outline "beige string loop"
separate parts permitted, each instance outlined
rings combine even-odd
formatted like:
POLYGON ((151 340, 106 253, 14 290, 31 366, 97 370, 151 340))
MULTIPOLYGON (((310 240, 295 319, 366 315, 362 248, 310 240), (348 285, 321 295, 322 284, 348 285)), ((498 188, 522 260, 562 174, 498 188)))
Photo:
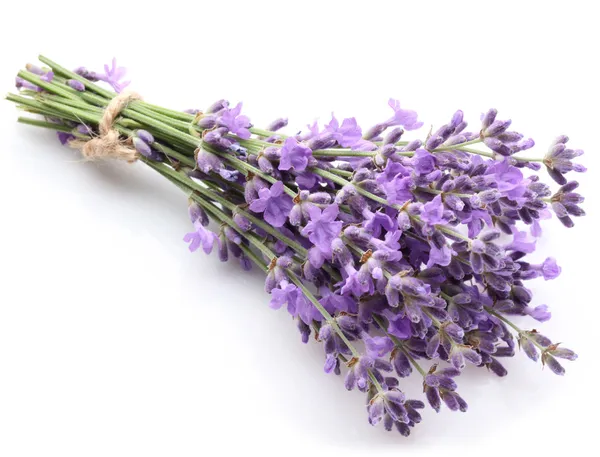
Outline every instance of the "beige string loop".
POLYGON ((113 123, 122 110, 127 106, 130 101, 141 99, 140 95, 131 91, 124 91, 111 100, 105 109, 101 120, 99 124, 99 135, 89 140, 84 140, 76 139, 69 142, 69 145, 74 148, 79 149, 86 160, 93 160, 110 158, 127 161, 131 163, 137 160, 138 154, 134 147, 128 142, 121 140, 118 130, 113 129, 113 123))

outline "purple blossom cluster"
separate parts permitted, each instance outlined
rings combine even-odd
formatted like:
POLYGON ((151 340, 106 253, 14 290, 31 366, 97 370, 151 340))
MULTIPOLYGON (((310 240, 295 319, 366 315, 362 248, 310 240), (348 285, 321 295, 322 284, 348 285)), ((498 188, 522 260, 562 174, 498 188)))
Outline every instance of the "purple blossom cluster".
MULTIPOLYGON (((255 264, 266 271, 265 289, 273 309, 284 308, 295 319, 304 344, 313 336, 324 346, 324 372, 344 375, 344 387, 366 393, 368 420, 373 426, 382 421, 387 430, 395 429, 405 437, 420 420, 423 401, 405 398, 400 379, 413 375, 422 379, 425 400, 435 410, 467 411, 467 403, 458 392, 457 380, 467 365, 484 368, 501 377, 508 373, 500 360, 514 355, 518 346, 530 358, 562 376, 564 369, 557 359, 574 360, 577 354, 534 330, 522 330, 511 319, 521 315, 542 323, 551 317, 548 305, 537 302, 527 282, 534 279, 554 280, 562 271, 552 256, 538 264, 528 260, 542 234, 542 222, 556 216, 565 227, 573 227, 573 218, 584 215, 577 183, 566 176, 586 169, 574 161, 583 151, 569 148, 567 136, 557 137, 543 157, 526 157, 521 153, 534 147, 534 141, 510 129, 511 121, 498 119, 496 109, 485 112, 475 130, 469 130, 461 110, 453 114, 450 121, 419 139, 404 140, 405 131, 418 130, 423 124, 415 111, 405 109, 394 99, 390 100, 391 116, 364 131, 355 118, 336 119, 320 127, 316 122, 294 136, 280 134, 288 119, 276 119, 266 130, 256 129, 242 112, 242 103, 232 106, 225 100, 219 100, 204 111, 192 110, 172 116, 156 111, 156 120, 135 130, 122 130, 144 162, 190 194, 189 215, 195 229, 183 237, 191 251, 217 252, 223 262, 234 256, 246 270, 255 264), (554 189, 539 178, 542 166, 559 187, 554 189), (209 226, 210 220, 219 224, 216 231, 209 226)), ((53 81, 54 72, 31 66, 32 81, 51 81, 76 93, 87 90, 81 79, 108 82, 117 92, 127 84, 120 81, 125 72, 114 63, 100 75, 80 67, 73 75, 61 68, 61 79, 53 81)), ((64 120, 58 137, 64 142, 96 134, 95 127, 64 120)), ((42 91, 29 81, 19 77, 18 88, 42 91)))
MULTIPOLYGON (((467 403, 458 393, 456 380, 467 365, 485 367, 500 377, 508 373, 499 359, 514 355, 517 343, 531 360, 540 360, 558 375, 565 371, 556 358, 574 360, 575 354, 534 331, 521 330, 508 319, 509 315, 528 316, 542 323, 551 317, 546 304, 537 304, 526 282, 534 278, 555 279, 561 271, 553 257, 535 265, 525 260, 536 248, 535 238, 541 235, 541 221, 555 215, 567 227, 573 226, 572 216, 582 216, 582 196, 574 192, 578 184, 563 177, 570 171, 583 172, 584 167, 571 161, 582 151, 567 149, 567 137, 558 137, 543 159, 526 159, 517 154, 532 147, 534 142, 509 129, 511 121, 497 119, 496 109, 485 113, 477 130, 469 132, 461 110, 454 114, 449 123, 433 131, 423 140, 401 141, 405 131, 420 128, 416 112, 402 109, 397 101, 390 100, 393 116, 364 133, 353 117, 340 122, 334 117, 321 129, 315 123, 296 136, 279 135, 273 127, 268 132, 258 131, 252 139, 252 125, 239 104, 232 108, 222 100, 196 119, 203 129, 203 143, 196 154, 198 169, 207 174, 238 173, 234 182, 241 190, 229 193, 236 206, 236 230, 224 234, 229 243, 251 245, 244 235, 255 234, 276 256, 269 261, 266 289, 271 295, 271 308, 285 308, 296 319, 305 343, 312 331, 325 349, 324 372, 340 374, 345 365, 345 387, 366 392, 369 422, 374 425, 382 420, 387 430, 395 428, 405 436, 421 418, 417 411, 424 406, 420 401, 406 400, 398 381, 416 371, 422 377, 426 401, 438 412, 443 404, 451 410, 467 411, 467 403), (543 165, 561 186, 555 193, 534 173, 543 165), (269 233, 246 216, 259 217, 284 237, 269 233), (311 300, 297 282, 311 284, 317 292, 311 300), (472 149, 469 145, 482 145, 486 149, 472 149)), ((197 220, 192 220, 199 231, 186 235, 192 249, 200 245, 195 239, 213 240, 197 220)), ((275 125, 282 128, 287 122, 280 120, 275 125)))

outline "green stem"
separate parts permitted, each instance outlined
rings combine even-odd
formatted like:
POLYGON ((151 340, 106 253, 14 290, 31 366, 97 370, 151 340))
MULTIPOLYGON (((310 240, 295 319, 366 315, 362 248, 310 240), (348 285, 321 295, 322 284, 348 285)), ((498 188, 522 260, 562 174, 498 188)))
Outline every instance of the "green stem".
POLYGON ((462 148, 469 145, 481 143, 483 141, 479 138, 478 138, 471 140, 461 143, 455 145, 438 147, 432 151, 432 153, 458 149, 458 148, 462 148))
POLYGON ((251 133, 252 133, 259 136, 265 137, 278 136, 283 139, 287 138, 289 136, 280 133, 256 128, 253 127, 249 129, 251 133))
POLYGON ((17 122, 34 126, 39 127, 50 129, 56 131, 71 133, 73 129, 70 127, 62 125, 30 118, 22 117, 17 118, 17 122))
POLYGON ((446 192, 437 189, 433 189, 429 187, 417 187, 418 190, 424 192, 437 195, 439 194, 448 195, 453 195, 459 198, 469 198, 473 196, 473 194, 467 194, 451 192, 452 191, 446 192))

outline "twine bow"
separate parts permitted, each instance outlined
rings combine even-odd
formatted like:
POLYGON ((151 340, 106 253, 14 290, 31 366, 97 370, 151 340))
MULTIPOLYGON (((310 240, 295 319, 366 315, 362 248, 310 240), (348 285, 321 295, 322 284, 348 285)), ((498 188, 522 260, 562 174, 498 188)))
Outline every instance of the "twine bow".
POLYGON ((99 123, 99 135, 89 140, 74 139, 68 143, 73 148, 79 149, 86 160, 93 160, 109 158, 127 161, 131 163, 137 160, 138 154, 134 147, 129 143, 121 139, 118 131, 113 128, 113 123, 122 110, 127 106, 130 101, 141 99, 140 95, 132 91, 124 91, 112 99, 105 109, 101 120, 99 123))

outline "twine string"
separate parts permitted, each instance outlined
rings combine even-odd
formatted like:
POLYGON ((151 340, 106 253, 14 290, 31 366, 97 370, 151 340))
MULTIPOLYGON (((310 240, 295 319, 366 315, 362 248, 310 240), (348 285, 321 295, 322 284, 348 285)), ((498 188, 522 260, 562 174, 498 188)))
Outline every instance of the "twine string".
POLYGON ((111 100, 105 109, 102 117, 99 123, 99 135, 88 140, 75 139, 69 142, 70 146, 80 150, 84 158, 91 161, 101 159, 112 159, 123 160, 131 163, 136 161, 138 157, 138 153, 132 145, 121 139, 118 131, 113 128, 113 124, 120 113, 131 101, 141 99, 140 95, 132 91, 123 91, 111 100))

